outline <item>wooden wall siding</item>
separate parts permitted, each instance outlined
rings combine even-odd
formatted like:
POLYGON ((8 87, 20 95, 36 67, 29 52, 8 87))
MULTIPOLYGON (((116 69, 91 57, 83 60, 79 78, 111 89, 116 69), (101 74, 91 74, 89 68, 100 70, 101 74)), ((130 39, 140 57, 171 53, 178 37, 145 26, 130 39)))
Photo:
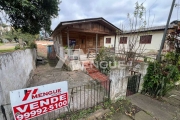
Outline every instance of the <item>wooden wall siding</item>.
POLYGON ((62 39, 63 43, 63 46, 67 46, 67 37, 64 37, 63 35, 62 39))
POLYGON ((100 25, 100 30, 101 32, 105 30, 105 27, 102 25, 100 25))
MULTIPOLYGON (((96 44, 96 34, 85 33, 73 32, 69 32, 69 39, 75 39, 76 41, 75 49, 79 49, 79 48, 83 50, 85 54, 86 53, 87 53, 89 48, 95 48, 96 44)), ((104 35, 98 35, 98 43, 97 45, 99 45, 96 47, 100 48, 98 47, 103 47, 104 45, 104 35)), ((67 46, 67 33, 63 32, 65 33, 62 33, 62 42, 63 44, 61 45, 66 46, 67 46)), ((59 37, 60 39, 60 36, 59 37)))
POLYGON ((93 36, 88 36, 86 40, 87 41, 86 44, 87 48, 93 48, 94 45, 93 40, 93 36))
POLYGON ((96 33, 109 34, 113 34, 112 30, 111 30, 103 25, 97 22, 93 22, 89 23, 83 23, 75 24, 68 26, 69 31, 81 31, 84 32, 82 31, 86 32, 94 33, 98 32, 96 33))
POLYGON ((91 29, 91 23, 83 23, 85 24, 80 23, 78 24, 74 24, 69 26, 69 28, 75 28, 80 29, 84 29, 88 30, 91 29))
POLYGON ((104 45, 104 37, 100 37, 99 39, 100 43, 100 47, 103 47, 104 45))
POLYGON ((92 27, 91 30, 96 31, 100 31, 99 27, 100 28, 99 26, 101 26, 97 23, 92 23, 92 27))

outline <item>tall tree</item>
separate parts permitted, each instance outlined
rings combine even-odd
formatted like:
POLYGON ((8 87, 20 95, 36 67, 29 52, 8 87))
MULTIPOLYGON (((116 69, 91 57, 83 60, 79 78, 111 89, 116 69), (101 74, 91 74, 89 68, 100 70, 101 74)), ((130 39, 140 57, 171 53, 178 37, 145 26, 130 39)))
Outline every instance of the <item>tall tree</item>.
POLYGON ((23 33, 24 32, 27 32, 33 34, 39 33, 39 31, 42 27, 43 28, 47 31, 50 31, 51 19, 56 17, 58 14, 59 9, 58 6, 60 2, 59 0, 1 0, 0 3, 0 10, 5 12, 8 16, 8 19, 14 29, 21 29, 23 33))
POLYGON ((119 43, 118 49, 120 57, 124 58, 125 56, 125 61, 126 63, 131 62, 132 64, 132 68, 138 64, 139 55, 140 56, 142 56, 146 49, 145 48, 146 43, 141 44, 140 41, 140 37, 143 36, 144 36, 142 40, 145 41, 149 40, 148 39, 148 34, 149 36, 150 32, 147 32, 150 26, 149 27, 149 20, 150 18, 148 16, 148 20, 146 18, 146 10, 144 6, 143 7, 143 3, 140 4, 137 2, 136 1, 134 13, 133 14, 129 14, 128 12, 128 19, 129 23, 128 28, 130 30, 126 31, 125 32, 124 27, 123 25, 121 29, 124 31, 123 34, 121 36, 119 43), (125 39, 127 40, 127 44, 120 43, 121 39, 122 41, 125 39), (127 34, 128 32, 128 36, 127 34))

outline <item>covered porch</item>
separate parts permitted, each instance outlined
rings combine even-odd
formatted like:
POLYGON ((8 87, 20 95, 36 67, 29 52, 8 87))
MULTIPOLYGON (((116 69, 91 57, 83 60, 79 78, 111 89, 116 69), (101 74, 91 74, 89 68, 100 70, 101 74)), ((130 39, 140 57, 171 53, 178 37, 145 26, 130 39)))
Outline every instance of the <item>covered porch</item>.
POLYGON ((63 47, 64 54, 63 56, 63 53, 59 55, 61 56, 59 57, 71 60, 78 60, 82 61, 84 60, 91 59, 95 58, 96 55, 101 48, 104 47, 104 34, 93 33, 85 32, 72 31, 68 31, 63 33, 62 34, 62 43, 63 43, 61 47, 63 47))
POLYGON ((93 19, 88 19, 69 21, 61 22, 55 29, 51 35, 53 38, 56 55, 63 61, 67 61, 69 62, 73 60, 82 61, 93 61, 101 48, 104 47, 104 36, 113 35, 116 37, 117 33, 121 32, 122 31, 115 26, 104 19, 102 18, 91 18, 93 19))

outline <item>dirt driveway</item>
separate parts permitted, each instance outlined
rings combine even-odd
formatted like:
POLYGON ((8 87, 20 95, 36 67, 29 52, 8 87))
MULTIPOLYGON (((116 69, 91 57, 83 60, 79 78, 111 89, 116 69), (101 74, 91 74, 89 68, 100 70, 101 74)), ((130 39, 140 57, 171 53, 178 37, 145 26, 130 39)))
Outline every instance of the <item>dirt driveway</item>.
POLYGON ((36 86, 53 83, 56 82, 64 81, 68 81, 69 88, 80 86, 89 83, 92 78, 88 75, 81 71, 68 71, 63 68, 55 68, 59 60, 58 59, 50 60, 47 59, 47 45, 52 44, 54 44, 50 41, 36 41, 37 47, 38 56, 40 56, 44 58, 45 62, 45 64, 41 64, 37 65, 37 67, 32 78, 32 80, 30 80, 30 87, 36 86))
POLYGON ((88 75, 81 71, 66 71, 63 69, 59 68, 55 68, 56 64, 57 64, 58 60, 46 60, 47 63, 39 65, 37 67, 35 71, 31 81, 30 82, 30 87, 37 86, 41 85, 48 84, 56 82, 64 81, 68 81, 69 88, 75 87, 87 84, 93 79, 88 75))

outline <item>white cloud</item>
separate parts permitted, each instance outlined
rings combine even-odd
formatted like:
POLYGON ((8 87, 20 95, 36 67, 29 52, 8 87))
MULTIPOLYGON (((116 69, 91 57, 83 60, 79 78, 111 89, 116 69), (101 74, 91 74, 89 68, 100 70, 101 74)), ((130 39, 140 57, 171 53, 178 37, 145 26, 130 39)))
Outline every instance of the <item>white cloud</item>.
MULTIPOLYGON (((132 0, 90 0, 63 0, 61 4, 59 6, 61 10, 60 12, 59 10, 59 17, 52 20, 52 24, 51 29, 53 30, 60 22, 64 21, 82 19, 87 18, 102 17, 118 27, 120 27, 120 24, 127 24, 127 13, 133 13, 136 1, 132 0)), ((165 25, 167 20, 170 9, 172 2, 171 0, 166 1, 162 0, 138 0, 138 3, 143 3, 144 1, 144 7, 149 11, 150 9, 150 17, 149 22, 151 25, 153 21, 153 26, 158 25, 165 25)), ((177 19, 177 8, 174 8, 172 15, 171 21, 177 19)), ((146 17, 147 15, 148 17, 148 11, 147 13, 146 17)), ((180 19, 180 14, 179 17, 180 19)))

